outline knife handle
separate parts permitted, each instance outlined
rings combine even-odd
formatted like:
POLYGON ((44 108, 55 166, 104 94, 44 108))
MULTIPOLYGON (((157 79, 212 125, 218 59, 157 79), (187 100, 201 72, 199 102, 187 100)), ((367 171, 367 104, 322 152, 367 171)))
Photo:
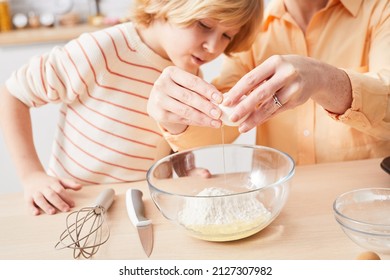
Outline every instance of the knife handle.
POLYGON ((134 226, 138 227, 139 226, 145 226, 151 224, 151 220, 147 219, 144 214, 144 205, 142 200, 142 196, 143 194, 140 190, 131 188, 127 190, 126 195, 126 203, 128 215, 130 219, 134 226))

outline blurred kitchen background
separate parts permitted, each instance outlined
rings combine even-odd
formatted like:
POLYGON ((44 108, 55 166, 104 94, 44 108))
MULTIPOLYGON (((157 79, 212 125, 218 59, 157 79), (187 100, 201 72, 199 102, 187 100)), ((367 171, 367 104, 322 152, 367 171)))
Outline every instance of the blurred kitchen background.
MULTIPOLYGON (((0 0, 0 84, 3 84, 12 72, 28 61, 30 57, 50 51, 54 46, 63 45, 70 40, 85 32, 90 32, 126 21, 126 17, 133 0, 92 0, 0 0)), ((41 108, 31 110, 34 133, 34 139, 38 154, 45 167, 48 162, 57 122, 58 106, 50 104, 41 108)), ((22 188, 17 176, 16 172, 4 142, 1 130, 0 131, 0 193, 21 192, 22 188)), ((202 68, 204 77, 207 81, 211 81, 220 71, 222 56, 202 68)), ((255 129, 237 138, 236 143, 254 143, 255 129)))
POLYGON ((106 0, 41 0, 38 1, 34 0, 8 0, 12 16, 21 13, 28 16, 34 14, 38 15, 38 16, 51 14, 55 16, 58 21, 63 15, 70 14, 78 15, 80 18, 80 22, 85 22, 89 16, 97 14, 96 7, 97 3, 100 8, 100 13, 110 18, 121 18, 126 16, 132 0, 116 0, 112 1, 106 0))

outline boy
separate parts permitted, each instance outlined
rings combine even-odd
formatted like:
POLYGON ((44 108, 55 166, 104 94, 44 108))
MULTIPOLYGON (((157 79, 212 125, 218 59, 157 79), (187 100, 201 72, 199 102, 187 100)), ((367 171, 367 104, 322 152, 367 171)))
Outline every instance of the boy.
POLYGON ((0 116, 4 134, 24 188, 26 202, 35 216, 42 211, 51 214, 61 211, 68 211, 75 205, 67 189, 78 190, 84 184, 110 183, 142 180, 151 164, 160 157, 167 155, 170 151, 155 121, 147 115, 146 106, 151 88, 165 67, 174 65, 193 74, 200 75, 199 66, 216 58, 223 53, 228 54, 249 48, 261 21, 262 1, 244 0, 196 0, 192 1, 180 0, 137 0, 131 15, 132 21, 93 33, 83 35, 67 44, 63 48, 57 47, 47 54, 34 58, 12 75, 1 92, 0 116), (61 104, 58 129, 47 174, 39 161, 32 141, 29 108, 42 106, 52 102, 61 104))

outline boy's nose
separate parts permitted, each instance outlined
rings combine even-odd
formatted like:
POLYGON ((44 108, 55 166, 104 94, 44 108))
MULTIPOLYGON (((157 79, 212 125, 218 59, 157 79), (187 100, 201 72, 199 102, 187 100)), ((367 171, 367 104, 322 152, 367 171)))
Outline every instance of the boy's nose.
POLYGON ((203 44, 203 48, 208 52, 214 54, 218 52, 221 52, 220 47, 221 49, 221 45, 215 37, 216 36, 211 36, 206 39, 203 44))

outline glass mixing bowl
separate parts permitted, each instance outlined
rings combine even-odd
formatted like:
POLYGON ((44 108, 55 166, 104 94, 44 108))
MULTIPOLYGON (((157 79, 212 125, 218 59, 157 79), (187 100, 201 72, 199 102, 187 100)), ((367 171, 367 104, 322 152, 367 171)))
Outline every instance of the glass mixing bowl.
POLYGON ((226 144, 203 147, 172 154, 156 162, 149 170, 147 174, 147 180, 152 200, 163 215, 163 216, 179 225, 190 235, 197 238, 210 241, 227 241, 241 239, 257 233, 271 223, 280 213, 289 194, 290 183, 295 171, 295 163, 289 155, 275 149, 261 146, 226 144))
POLYGON ((336 221, 340 224, 342 229, 350 239, 360 246, 371 251, 378 253, 390 254, 390 189, 384 188, 368 188, 364 189, 359 189, 347 192, 341 195, 334 200, 333 208, 336 221))

